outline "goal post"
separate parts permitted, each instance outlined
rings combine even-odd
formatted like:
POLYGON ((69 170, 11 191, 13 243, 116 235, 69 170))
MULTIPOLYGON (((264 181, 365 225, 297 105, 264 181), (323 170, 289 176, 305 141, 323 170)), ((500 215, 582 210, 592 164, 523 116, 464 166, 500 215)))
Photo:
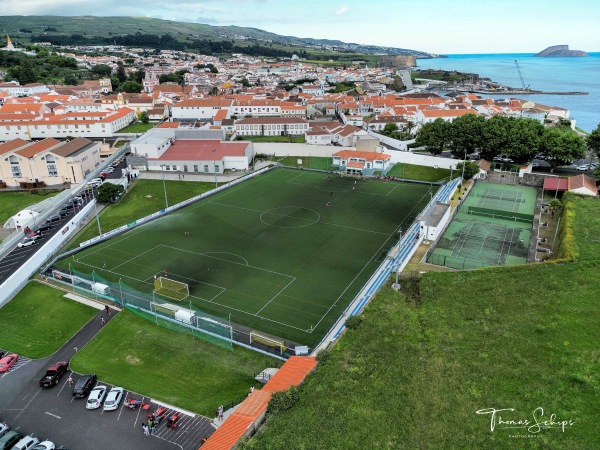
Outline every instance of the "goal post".
POLYGON ((250 343, 251 345, 255 342, 272 347, 278 348, 280 355, 283 355, 286 349, 284 342, 279 340, 274 339, 260 334, 255 332, 250 332, 250 343))
POLYGON ((158 277, 154 282, 154 293, 167 298, 178 301, 182 301, 189 296, 189 287, 187 283, 177 281, 164 277, 158 277))

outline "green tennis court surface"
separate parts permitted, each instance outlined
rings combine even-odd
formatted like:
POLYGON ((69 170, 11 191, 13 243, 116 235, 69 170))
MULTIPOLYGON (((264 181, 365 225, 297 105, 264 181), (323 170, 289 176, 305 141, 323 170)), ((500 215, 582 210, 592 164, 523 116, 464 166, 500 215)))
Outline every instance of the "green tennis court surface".
POLYGON ((536 195, 536 189, 527 187, 501 185, 489 183, 477 183, 463 202, 459 210, 428 258, 429 263, 457 269, 470 269, 488 266, 496 266, 526 263, 528 254, 536 195))
POLYGON ((182 291, 181 300, 176 294, 168 301, 181 306, 189 305, 219 317, 232 317, 230 322, 310 346, 316 344, 344 310, 398 239, 396 229, 410 224, 430 199, 430 189, 437 190, 436 186, 373 180, 359 180, 303 170, 276 169, 107 241, 82 251, 57 263, 59 267, 91 277, 92 272, 107 280, 122 283, 148 295, 151 301, 158 282, 162 276, 188 285, 189 295, 175 283, 166 289, 182 291))

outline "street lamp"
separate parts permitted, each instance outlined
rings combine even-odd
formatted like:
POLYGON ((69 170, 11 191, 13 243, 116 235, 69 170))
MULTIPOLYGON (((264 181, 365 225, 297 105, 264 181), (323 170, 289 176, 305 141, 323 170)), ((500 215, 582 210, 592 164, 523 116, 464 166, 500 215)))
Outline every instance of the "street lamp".
POLYGON ((425 242, 423 243, 428 244, 429 242, 429 225, 431 210, 433 206, 432 204, 433 194, 433 193, 430 189, 430 200, 428 209, 427 213, 426 224, 426 231, 425 242))
POLYGON ((464 183, 464 173, 466 164, 467 150, 465 150, 464 158, 463 162, 462 173, 461 177, 464 183))
POLYGON ((165 165, 163 164, 164 165, 160 165, 162 174, 163 186, 164 190, 164 194, 165 198, 166 208, 168 208, 168 200, 166 186, 164 174, 164 169, 165 165))
POLYGON ((213 162, 213 168, 215 180, 215 190, 218 186, 217 181, 217 175, 215 157, 216 149, 214 149, 212 150, 213 162))

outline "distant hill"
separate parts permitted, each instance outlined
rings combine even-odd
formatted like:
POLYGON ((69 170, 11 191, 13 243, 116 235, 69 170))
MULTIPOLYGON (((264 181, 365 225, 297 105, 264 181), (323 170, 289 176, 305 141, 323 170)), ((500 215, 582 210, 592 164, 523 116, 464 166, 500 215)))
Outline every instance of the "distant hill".
POLYGON ((579 50, 570 50, 568 45, 557 45, 555 46, 551 46, 533 56, 538 57, 580 57, 589 56, 586 52, 579 50))
POLYGON ((169 35, 180 43, 202 40, 245 42, 249 45, 257 45, 286 47, 291 51, 296 47, 326 51, 337 51, 353 53, 399 55, 414 56, 418 58, 431 58, 437 55, 422 51, 401 48, 364 45, 333 40, 305 38, 279 35, 255 28, 232 26, 213 26, 204 24, 180 22, 144 17, 47 16, 0 16, 0 34, 9 34, 12 40, 23 45, 41 40, 44 36, 50 41, 66 40, 75 36, 82 40, 92 42, 97 38, 102 38, 98 45, 120 36, 143 35, 169 35))

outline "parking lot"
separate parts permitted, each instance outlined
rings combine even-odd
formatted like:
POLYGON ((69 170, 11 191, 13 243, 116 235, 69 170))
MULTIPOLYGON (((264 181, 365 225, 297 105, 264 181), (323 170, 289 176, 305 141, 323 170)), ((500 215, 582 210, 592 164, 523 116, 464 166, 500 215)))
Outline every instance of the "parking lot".
MULTIPOLYGON (((8 423, 11 429, 16 429, 24 434, 32 434, 41 439, 49 439, 57 445, 72 449, 165 449, 197 450, 201 443, 203 437, 208 437, 214 430, 207 418, 176 410, 166 405, 159 404, 146 397, 126 391, 119 408, 114 411, 105 411, 101 408, 88 411, 85 406, 86 398, 77 399, 72 396, 72 387, 67 384, 68 375, 64 375, 57 387, 46 389, 39 388, 37 381, 45 371, 45 367, 32 378, 28 376, 26 388, 0 413, 0 418, 8 423), (165 418, 157 425, 155 435, 145 436, 141 425, 146 422, 149 414, 157 410, 161 406, 165 406, 165 418), (147 410, 139 406, 134 409, 127 408, 125 401, 128 397, 148 403, 147 410), (176 428, 167 427, 167 417, 179 411, 179 417, 176 428)), ((15 365, 6 376, 19 376, 20 366, 15 365)), ((73 374, 73 383, 77 382, 79 375, 73 374)), ((99 382, 110 389, 112 386, 99 382)))

